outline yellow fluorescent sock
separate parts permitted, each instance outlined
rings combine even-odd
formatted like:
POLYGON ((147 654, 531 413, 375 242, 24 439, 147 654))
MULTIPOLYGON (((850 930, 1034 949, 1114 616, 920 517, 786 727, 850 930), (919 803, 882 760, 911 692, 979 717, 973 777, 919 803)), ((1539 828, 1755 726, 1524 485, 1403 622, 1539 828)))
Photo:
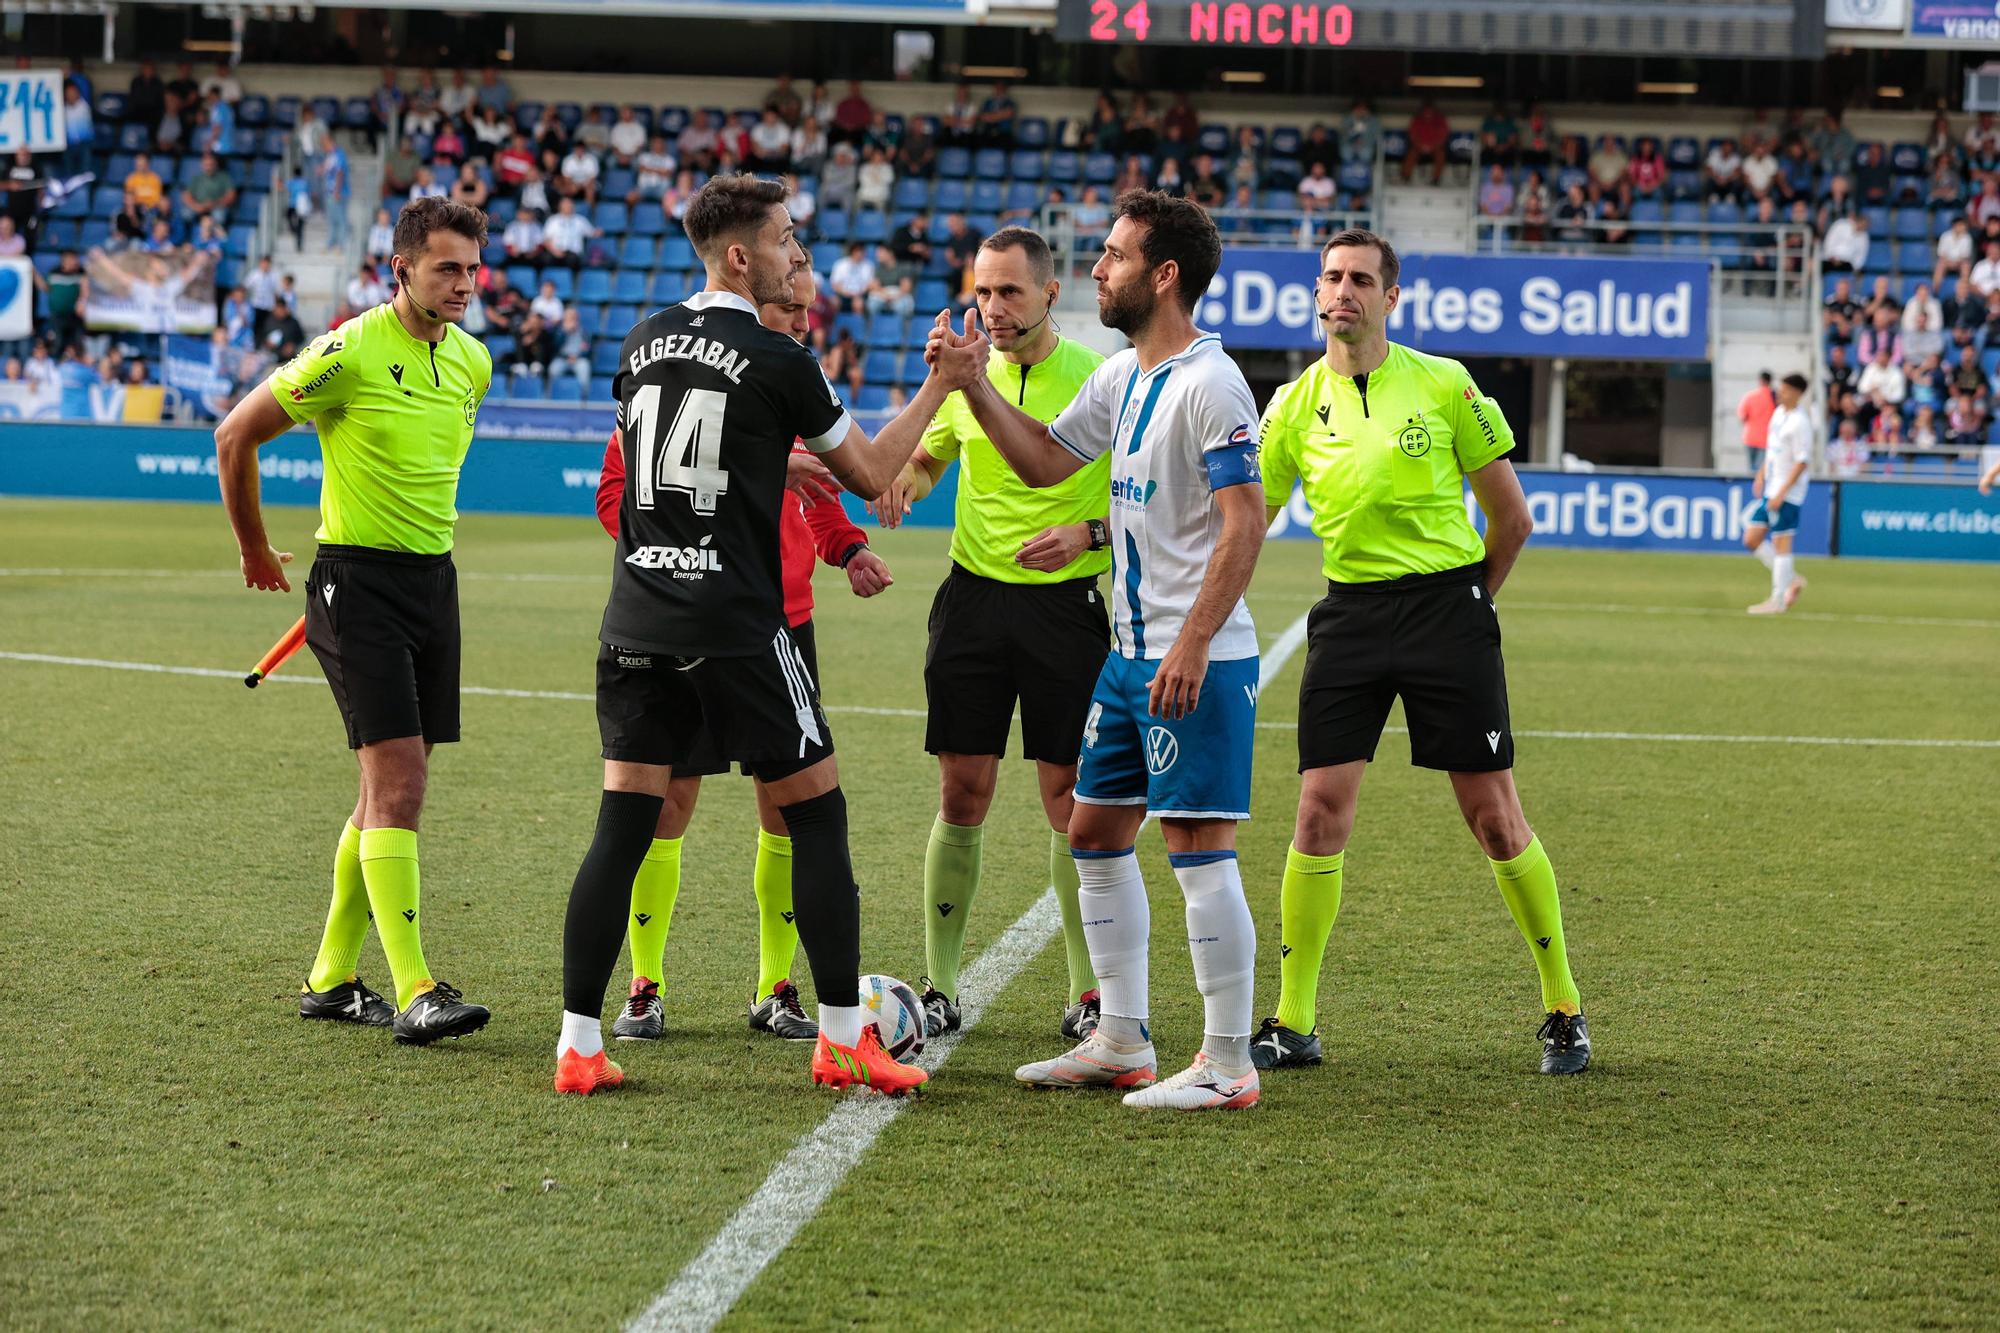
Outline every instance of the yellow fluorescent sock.
POLYGON ((411 1000, 432 983, 422 950, 419 915, 420 875, 417 854, 417 835, 414 830, 386 827, 361 831, 359 854, 368 897, 396 987, 398 1008, 407 1008, 411 1000))
POLYGON ((333 892, 319 950, 309 975, 308 984, 315 992, 325 992, 353 977, 368 925, 368 901, 360 856, 361 832, 349 821, 345 823, 338 843, 334 867, 333 892))

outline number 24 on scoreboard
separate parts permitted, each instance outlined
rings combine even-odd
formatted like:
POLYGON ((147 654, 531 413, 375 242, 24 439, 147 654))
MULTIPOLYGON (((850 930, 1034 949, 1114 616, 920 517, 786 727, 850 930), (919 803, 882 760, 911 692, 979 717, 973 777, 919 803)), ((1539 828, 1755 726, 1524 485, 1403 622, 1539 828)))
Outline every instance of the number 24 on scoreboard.
MULTIPOLYGON (((1092 41, 1113 42, 1121 40, 1118 30, 1120 15, 1117 0, 1093 0, 1090 10, 1092 19, 1090 34, 1092 41)), ((1123 25, 1131 34, 1131 39, 1142 43, 1147 40, 1150 24, 1146 0, 1138 0, 1122 14, 1123 25)))

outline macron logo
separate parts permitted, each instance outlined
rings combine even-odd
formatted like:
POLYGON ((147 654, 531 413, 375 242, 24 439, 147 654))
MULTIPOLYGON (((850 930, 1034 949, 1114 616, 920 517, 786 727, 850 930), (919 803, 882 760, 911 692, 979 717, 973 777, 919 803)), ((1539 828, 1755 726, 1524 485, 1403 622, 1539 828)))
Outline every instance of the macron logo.
POLYGON ((1492 731, 1485 734, 1490 750, 1497 755, 1497 748, 1498 742, 1502 735, 1500 731, 1492 731))

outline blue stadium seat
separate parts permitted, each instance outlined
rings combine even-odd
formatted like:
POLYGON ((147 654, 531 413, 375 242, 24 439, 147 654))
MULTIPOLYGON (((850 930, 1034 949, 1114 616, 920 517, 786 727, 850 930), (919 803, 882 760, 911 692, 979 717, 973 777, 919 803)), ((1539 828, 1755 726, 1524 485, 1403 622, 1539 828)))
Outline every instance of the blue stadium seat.
MULTIPOLYGON (((250 129, 261 129, 270 122, 270 100, 266 95, 246 93, 237 104, 237 120, 239 127, 250 129)), ((100 96, 100 106, 105 98, 100 96)))
POLYGON ((1896 268, 1903 273, 1921 273, 1928 276, 1934 265, 1935 251, 1928 241, 1907 241, 1896 244, 1896 268))
POLYGON ((1384 162, 1400 162, 1408 155, 1409 143, 1407 131, 1395 129, 1385 129, 1381 137, 1382 153, 1384 162))
POLYGON ((120 123, 124 118, 126 106, 126 96, 121 93, 106 91, 97 93, 95 101, 96 119, 120 123))
POLYGON ((824 277, 843 256, 842 247, 836 244, 820 243, 812 247, 811 254, 813 265, 824 277))
POLYGON ((601 339, 593 344, 591 355, 591 365, 594 375, 608 377, 616 374, 619 366, 619 354, 623 336, 622 332, 614 329, 612 332, 617 341, 610 338, 601 339))
POLYGON ((973 184, 970 207, 975 211, 997 213, 1004 206, 1005 192, 1001 183, 996 180, 981 179, 973 184))
POLYGON ((850 311, 844 311, 836 315, 833 324, 833 336, 837 339, 840 332, 847 331, 858 345, 865 346, 867 341, 865 336, 866 322, 863 316, 850 311))
POLYGON ((864 385, 860 393, 854 396, 852 406, 855 411, 865 413, 886 413, 890 406, 890 399, 887 387, 876 385, 864 385))
POLYGON ((549 383, 547 396, 550 401, 559 402, 582 403, 585 399, 584 387, 573 375, 558 372, 552 376, 549 383))
POLYGON ((481 252, 481 261, 488 270, 504 270, 507 265, 507 253, 501 240, 491 238, 489 231, 489 241, 481 252))
POLYGON ((530 373, 516 373, 510 368, 507 374, 505 384, 505 397, 518 401, 542 401, 544 397, 544 387, 540 378, 530 373))
POLYGON ((850 216, 844 211, 828 211, 818 214, 815 220, 815 228, 819 236, 824 240, 842 244, 848 240, 851 229, 850 216))
POLYGON ((608 198, 622 200, 636 188, 636 172, 629 167, 607 166, 600 184, 600 198, 608 198))
POLYGON ((1454 130, 1447 138, 1447 157, 1450 162, 1464 164, 1471 163, 1478 146, 1477 134, 1470 130, 1454 130))
POLYGON ((1304 169, 1296 158, 1272 156, 1267 162, 1263 181, 1267 186, 1293 191, 1304 174, 1304 169))
POLYGON ((369 99, 364 97, 350 97, 343 102, 340 109, 338 124, 341 128, 353 131, 367 130, 373 123, 373 112, 369 99))
POLYGON ((620 268, 614 276, 609 300, 613 302, 640 304, 647 302, 650 272, 644 269, 620 268))
POLYGON ((563 102, 556 105, 557 118, 564 128, 573 134, 582 121, 583 109, 580 104, 572 102, 563 102))
POLYGON ((1707 221, 1711 224, 1719 226, 1730 226, 1740 224, 1743 219, 1743 211, 1739 205, 1730 200, 1718 200, 1709 206, 1707 221))
POLYGON ((1892 234, 1896 239, 1904 241, 1927 241, 1931 236, 1929 214, 1923 208, 1904 208, 1898 210, 1894 216, 1892 234))
POLYGON ((1008 158, 1008 175, 1015 180, 1030 180, 1039 181, 1045 177, 1045 163, 1043 154, 1039 151, 1017 149, 1008 158))
POLYGON ((925 363, 923 350, 919 349, 906 352, 901 360, 901 384, 916 385, 922 383, 928 375, 929 369, 925 363))
POLYGON ((583 270, 579 278, 576 290, 576 299, 580 302, 599 304, 607 302, 611 299, 610 273, 600 267, 583 270))
POLYGON ((1863 209, 1863 216, 1871 239, 1880 240, 1888 238, 1890 234, 1890 217, 1888 208, 1879 206, 1871 206, 1863 209))
POLYGON ((552 286, 557 297, 567 302, 574 294, 574 275, 567 267, 558 264, 545 267, 542 271, 541 278, 543 282, 552 286))
POLYGON ((1270 150, 1273 156, 1295 158, 1299 156, 1304 137, 1301 130, 1294 126, 1273 127, 1270 137, 1270 150))
POLYGON ((1893 256, 1889 244, 1876 244, 1871 246, 1863 266, 1863 272, 1871 274, 1885 274, 1891 271, 1893 256))
POLYGON ((866 353, 863 364, 865 382, 872 384, 891 385, 898 383, 898 351, 887 349, 871 349, 866 353))
POLYGON ((616 330, 628 330, 642 318, 642 310, 637 304, 609 304, 604 311, 604 323, 606 327, 616 330))
POLYGON ((577 313, 579 329, 587 336, 595 338, 602 332, 602 318, 603 310, 601 304, 592 304, 579 301, 569 307, 577 313))
POLYGON ((886 217, 882 213, 870 210, 855 215, 852 238, 870 245, 885 243, 888 238, 888 226, 886 217))
POLYGON ((933 198, 933 207, 940 213, 961 212, 967 208, 971 192, 969 184, 963 179, 941 178, 937 183, 933 198))
POLYGON ((689 123, 690 113, 687 108, 679 106, 662 106, 659 111, 656 123, 661 133, 670 138, 676 137, 689 123))
POLYGON ((296 127, 302 99, 294 95, 285 95, 279 97, 272 105, 269 123, 272 127, 288 130, 296 127))
POLYGON ((1048 119, 1037 117, 1025 117, 1018 120, 1015 128, 1016 142, 1022 148, 1039 150, 1047 147, 1051 141, 1051 131, 1048 119))
POLYGON ((652 237, 635 234, 626 236, 617 249, 617 262, 621 267, 650 268, 655 262, 657 257, 656 242, 652 237))
POLYGON ((659 263, 664 267, 676 269, 693 269, 701 267, 692 245, 684 235, 670 235, 661 244, 659 263))
POLYGON ((940 150, 937 160, 937 175, 942 179, 963 179, 971 174, 972 159, 969 151, 959 147, 948 147, 940 150))
POLYGON ((1197 134, 1196 145, 1200 152, 1221 156, 1229 151, 1233 137, 1228 127, 1220 124, 1209 124, 1201 126, 1197 134))
POLYGON ((1008 155, 1003 149, 981 149, 974 155, 974 175, 983 180, 1004 180, 1008 173, 1008 155))
POLYGON ((143 125, 129 124, 122 129, 119 141, 120 147, 129 152, 145 151, 150 145, 150 136, 147 128, 143 125))
POLYGON ((680 302, 696 287, 700 285, 699 281, 691 282, 686 274, 680 270, 660 269, 653 272, 648 289, 647 303, 656 308, 663 308, 680 302))
POLYGON ((899 210, 922 210, 929 206, 931 188, 929 182, 921 178, 903 177, 896 182, 892 198, 892 206, 899 210))
POLYGON ((506 272, 510 284, 518 290, 531 297, 538 289, 539 279, 537 266, 527 263, 515 262, 507 265, 506 272))
POLYGON ((1107 153, 1092 153, 1087 156, 1084 162, 1084 179, 1087 183, 1105 186, 1111 185, 1116 179, 1120 165, 1116 157, 1107 153))
POLYGON ((890 312, 883 312, 875 315, 869 319, 865 333, 864 344, 871 347, 893 348, 903 346, 904 317, 890 312))
POLYGON ((1295 207, 1298 201, 1295 192, 1281 189, 1268 189, 1263 191, 1258 202, 1258 207, 1271 211, 1287 210, 1295 207))
POLYGON ((1051 183, 1068 186, 1073 185, 1081 179, 1082 171, 1082 160, 1076 152, 1065 150, 1059 150, 1050 154, 1047 171, 1047 178, 1051 183))
POLYGON ((662 208, 657 203, 643 202, 628 216, 628 226, 630 234, 657 238, 668 234, 671 226, 662 208))
POLYGON ((515 104, 513 115, 515 127, 524 133, 532 133, 535 126, 541 119, 545 109, 545 104, 537 101, 522 101, 515 104))
POLYGON ((592 221, 607 234, 616 234, 625 232, 628 228, 629 216, 627 205, 620 201, 599 203, 592 221))
POLYGON ((1341 164, 1336 176, 1338 189, 1351 194, 1366 194, 1372 189, 1372 164, 1356 161, 1341 164))
POLYGON ((1048 198, 1048 187, 1035 182, 1017 180, 1009 186, 1005 200, 1005 208, 1009 211, 1025 209, 1038 209, 1048 198))
POLYGON ((512 336, 504 334, 490 334, 483 340, 495 363, 496 376, 505 374, 499 363, 513 351, 517 342, 512 336))

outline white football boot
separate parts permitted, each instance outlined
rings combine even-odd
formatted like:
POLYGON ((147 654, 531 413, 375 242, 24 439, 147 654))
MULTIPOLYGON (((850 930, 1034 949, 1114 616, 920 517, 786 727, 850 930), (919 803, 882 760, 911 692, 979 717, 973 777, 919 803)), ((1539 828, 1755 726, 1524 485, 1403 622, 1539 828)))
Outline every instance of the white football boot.
POLYGON ((1148 1088, 1126 1094, 1123 1100, 1126 1105, 1139 1108, 1191 1110, 1240 1109, 1254 1105, 1260 1097, 1260 1081, 1254 1065, 1241 1077, 1224 1076, 1205 1053, 1197 1053, 1189 1068, 1148 1088))
POLYGON ((1071 1050, 1053 1059, 1024 1065, 1018 1068, 1015 1075, 1018 1081, 1029 1086, 1060 1088, 1105 1087, 1122 1090, 1150 1087, 1156 1080, 1156 1058, 1152 1044, 1147 1042, 1128 1050, 1119 1050, 1099 1029, 1071 1050))

